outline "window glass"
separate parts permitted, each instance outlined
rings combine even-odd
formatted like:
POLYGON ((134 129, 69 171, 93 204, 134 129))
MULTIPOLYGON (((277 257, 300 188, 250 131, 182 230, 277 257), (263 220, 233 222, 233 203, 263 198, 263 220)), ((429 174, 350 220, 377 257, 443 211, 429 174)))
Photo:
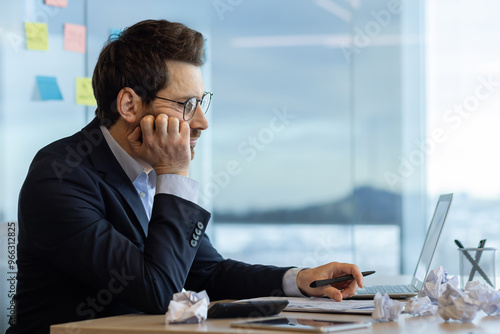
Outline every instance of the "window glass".
MULTIPOLYGON (((212 20, 212 82, 215 92, 212 128, 213 142, 213 165, 209 183, 203 185, 203 196, 214 205, 214 241, 224 255, 253 262, 307 265, 312 259, 319 264, 330 260, 349 261, 389 273, 398 273, 401 269, 402 253, 401 240, 408 232, 403 219, 403 203, 407 201, 417 205, 423 189, 418 185, 411 200, 403 186, 408 182, 398 171, 406 137, 419 131, 403 133, 402 126, 407 110, 402 108, 407 79, 402 71, 404 48, 416 45, 405 36, 408 26, 418 31, 412 24, 403 25, 401 11, 386 1, 275 1, 242 2, 212 20)), ((415 94, 420 88, 419 83, 413 83, 415 94)), ((418 61, 410 66, 421 66, 418 61)))
POLYGON ((435 264, 445 264, 450 273, 457 274, 459 269, 459 258, 454 239, 458 239, 466 247, 478 247, 480 239, 487 239, 485 246, 498 248, 500 237, 500 206, 498 205, 500 197, 500 160, 497 153, 500 140, 499 128, 500 123, 500 47, 497 42, 500 29, 500 23, 497 17, 499 3, 491 0, 480 1, 428 1, 427 24, 429 33, 428 56, 428 79, 429 85, 428 108, 429 112, 428 134, 439 133, 434 142, 434 147, 428 159, 428 187, 432 200, 440 193, 451 192, 455 194, 448 219, 435 260, 435 264))

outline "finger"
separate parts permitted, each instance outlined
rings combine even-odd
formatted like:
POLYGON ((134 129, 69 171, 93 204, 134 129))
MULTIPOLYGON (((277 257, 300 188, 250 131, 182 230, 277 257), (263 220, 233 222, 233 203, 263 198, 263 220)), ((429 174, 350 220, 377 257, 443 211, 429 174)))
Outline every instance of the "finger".
POLYGON ((190 136, 190 128, 189 123, 188 123, 184 121, 180 123, 180 132, 181 136, 185 138, 185 137, 189 138, 190 136))
POLYGON ((359 286, 361 288, 363 287, 364 279, 359 269, 356 265, 352 265, 353 268, 352 269, 351 273, 355 279, 358 287, 359 286))
POLYGON ((147 115, 141 119, 141 127, 143 138, 143 142, 148 138, 150 138, 154 136, 154 123, 155 117, 151 115, 147 115))
POLYGON ((349 280, 351 281, 349 281, 339 283, 333 284, 331 285, 339 290, 342 290, 346 288, 350 285, 353 280, 349 280))
POLYGON ((337 265, 339 270, 343 272, 343 274, 349 274, 353 276, 359 287, 363 287, 363 277, 359 269, 356 265, 345 263, 340 263, 338 264, 337 265))
POLYGON ((167 115, 163 114, 160 114, 156 116, 155 121, 155 130, 157 135, 161 137, 167 134, 167 129, 169 121, 168 122, 169 118, 167 115))
POLYGON ((332 299, 339 302, 343 299, 342 293, 337 289, 331 286, 329 286, 322 289, 323 290, 322 293, 332 299))
POLYGON ((171 135, 178 134, 179 132, 179 119, 175 117, 169 117, 168 120, 168 134, 171 135))
POLYGON ((341 291, 343 298, 348 298, 354 295, 356 292, 358 288, 356 281, 353 281, 350 285, 341 291))

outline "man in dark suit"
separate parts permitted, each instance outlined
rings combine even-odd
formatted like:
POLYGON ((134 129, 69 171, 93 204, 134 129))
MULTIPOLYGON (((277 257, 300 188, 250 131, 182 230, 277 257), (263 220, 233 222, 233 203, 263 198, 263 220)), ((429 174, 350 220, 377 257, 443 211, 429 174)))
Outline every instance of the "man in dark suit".
POLYGON ((20 195, 19 207, 18 282, 16 301, 16 317, 8 333, 49 333, 49 325, 136 312, 165 313, 173 294, 183 289, 199 291, 206 290, 211 300, 244 298, 274 295, 326 295, 337 300, 353 295, 362 282, 362 276, 355 265, 334 262, 312 269, 287 268, 259 265, 251 265, 221 257, 204 234, 211 215, 197 204, 198 183, 188 177, 190 164, 198 138, 208 126, 204 113, 208 110, 212 94, 205 91, 200 68, 204 58, 204 42, 201 34, 178 23, 147 20, 125 30, 118 39, 108 43, 101 52, 93 76, 93 87, 98 106, 95 119, 77 134, 50 144, 38 152, 31 165, 20 195), (339 276, 352 273, 356 280, 334 286, 310 289, 309 284, 314 280, 339 276))

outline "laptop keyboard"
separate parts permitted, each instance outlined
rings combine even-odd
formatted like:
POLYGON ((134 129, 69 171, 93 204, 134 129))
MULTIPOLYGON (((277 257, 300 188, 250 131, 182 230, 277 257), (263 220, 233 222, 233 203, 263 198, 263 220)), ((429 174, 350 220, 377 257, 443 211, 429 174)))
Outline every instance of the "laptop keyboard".
POLYGON ((415 289, 410 285, 389 285, 385 286, 368 286, 365 288, 361 288, 357 290, 357 294, 376 294, 374 293, 379 292, 382 294, 389 293, 387 294, 395 293, 399 294, 406 293, 416 293, 415 289))

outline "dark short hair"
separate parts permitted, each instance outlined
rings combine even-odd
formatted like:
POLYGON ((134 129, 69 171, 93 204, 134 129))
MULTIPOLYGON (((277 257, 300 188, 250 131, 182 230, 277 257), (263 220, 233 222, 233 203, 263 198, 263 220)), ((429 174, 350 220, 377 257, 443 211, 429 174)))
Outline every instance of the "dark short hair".
POLYGON ((108 127, 115 123, 119 117, 116 104, 117 95, 122 88, 129 87, 142 97, 142 102, 147 106, 153 101, 158 91, 168 86, 169 78, 166 61, 171 60, 186 62, 198 66, 202 66, 205 58, 204 45, 204 39, 201 33, 191 29, 180 23, 171 22, 164 20, 145 20, 125 29, 116 39, 108 41, 102 50, 93 73, 92 84, 97 104, 96 114, 102 123, 108 127))

